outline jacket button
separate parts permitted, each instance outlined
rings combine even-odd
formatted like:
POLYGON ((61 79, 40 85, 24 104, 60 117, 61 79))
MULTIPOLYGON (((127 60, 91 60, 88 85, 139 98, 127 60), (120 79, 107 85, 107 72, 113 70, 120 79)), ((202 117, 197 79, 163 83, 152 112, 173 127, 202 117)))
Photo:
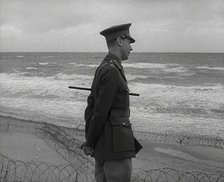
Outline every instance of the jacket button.
POLYGON ((125 125, 125 123, 122 123, 122 125, 125 125))

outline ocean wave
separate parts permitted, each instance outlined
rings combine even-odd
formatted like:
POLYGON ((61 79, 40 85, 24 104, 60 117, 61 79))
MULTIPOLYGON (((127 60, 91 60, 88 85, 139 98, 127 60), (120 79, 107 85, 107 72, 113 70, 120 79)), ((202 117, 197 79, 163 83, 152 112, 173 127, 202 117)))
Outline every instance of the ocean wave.
MULTIPOLYGON (((216 84, 208 86, 189 86, 167 85, 161 84, 143 83, 140 82, 145 79, 150 80, 162 79, 159 77, 151 77, 140 75, 129 75, 128 73, 127 78, 129 82, 130 80, 129 87, 132 92, 136 92, 141 95, 136 102, 140 103, 148 107, 149 103, 155 102, 159 107, 164 108, 168 106, 174 107, 179 106, 186 106, 190 108, 196 108, 200 107, 208 109, 219 109, 219 107, 224 105, 224 85, 216 84)), ((23 73, 0 73, 0 78, 1 94, 11 96, 36 97, 44 97, 66 99, 74 98, 76 95, 83 99, 89 93, 87 92, 68 89, 69 86, 91 87, 93 76, 75 74, 67 75, 69 74, 60 73, 53 76, 45 77, 28 77, 23 73)), ((165 79, 180 79, 177 77, 168 77, 165 79)))
POLYGON ((204 69, 215 70, 224 71, 224 67, 211 67, 205 66, 196 67, 199 69, 204 69))
POLYGON ((137 75, 133 75, 127 74, 126 77, 129 83, 133 82, 144 83, 152 84, 153 83, 161 83, 163 82, 167 84, 171 82, 174 82, 175 79, 175 86, 177 83, 177 81, 180 81, 184 79, 185 78, 180 77, 170 76, 165 77, 159 76, 151 76, 137 75))
POLYGON ((77 67, 85 67, 96 68, 100 65, 92 64, 87 64, 73 63, 73 62, 68 64, 73 65, 77 67))
POLYGON ((170 65, 174 66, 178 64, 166 64, 150 63, 123 63, 122 65, 127 68, 134 68, 149 69, 159 69, 157 68, 163 69, 168 67, 166 66, 172 66, 170 65))
POLYGON ((132 87, 138 88, 138 90, 145 91, 158 89, 162 89, 176 91, 181 90, 181 91, 183 90, 191 92, 194 92, 198 90, 205 91, 217 91, 222 92, 220 91, 224 90, 224 86, 220 84, 216 84, 204 86, 189 86, 187 87, 183 86, 171 85, 155 84, 136 83, 132 83, 132 87))
POLYGON ((79 80, 83 82, 85 82, 85 81, 93 79, 93 76, 78 74, 70 74, 70 75, 62 73, 59 73, 55 75, 54 78, 58 80, 79 80))
POLYGON ((84 123, 83 113, 86 106, 86 102, 82 101, 74 100, 70 101, 60 100, 51 100, 51 101, 43 99, 35 98, 25 98, 19 97, 21 98, 1 98, 0 113, 1 115, 6 116, 13 117, 18 119, 22 119, 40 122, 44 122, 57 124, 61 126, 78 127, 83 126, 82 128, 84 128, 84 123))
MULTIPOLYGON (((123 67, 127 68, 131 68, 146 69, 167 69, 167 71, 171 71, 172 73, 172 68, 174 71, 178 71, 175 69, 183 69, 183 67, 182 66, 178 66, 178 64, 165 64, 149 63, 122 63, 123 67)), ((86 67, 88 67, 95 68, 99 66, 98 64, 85 64, 75 63, 71 62, 73 63, 68 63, 75 66, 86 67)))
POLYGON ((146 109, 148 108, 145 108, 145 112, 138 106, 132 106, 131 109, 131 118, 133 130, 149 132, 155 132, 157 131, 165 133, 169 132, 174 133, 176 133, 171 131, 177 131, 181 133, 186 133, 190 134, 199 135, 216 136, 224 138, 224 129, 223 118, 209 117, 203 117, 203 115, 195 115, 179 113, 175 112, 173 113, 153 112, 153 109, 151 112, 146 109))
POLYGON ((224 120, 224 115, 218 115, 214 112, 209 112, 213 110, 220 112, 219 111, 223 110, 224 106, 224 86, 218 84, 211 86, 188 86, 188 87, 173 85, 151 84, 147 84, 134 82, 130 82, 132 83, 128 85, 131 92, 139 93, 141 97, 135 98, 131 98, 133 103, 138 109, 138 113, 172 113, 187 114, 197 116, 209 117, 218 118, 223 117, 224 120))
POLYGON ((182 73, 185 73, 189 71, 189 69, 183 66, 180 66, 176 67, 169 67, 163 70, 163 71, 168 72, 182 73))
POLYGON ((172 76, 168 76, 160 79, 178 79, 183 80, 184 78, 172 76))
POLYGON ((27 67, 24 69, 29 70, 37 70, 37 68, 35 67, 27 67))
MULTIPOLYGON (((179 131, 184 130, 196 130, 199 128, 207 133, 209 129, 224 129, 223 121, 224 117, 223 111, 224 107, 224 86, 217 84, 206 86, 188 86, 188 87, 173 85, 151 84, 147 84, 136 82, 130 82, 129 87, 131 92, 139 93, 141 97, 131 97, 131 118, 135 129, 139 129, 142 131, 151 129, 155 129, 159 130, 161 126, 168 130, 174 128, 179 131)), ((92 77, 87 75, 81 75, 75 74, 69 75, 61 73, 48 77, 27 77, 20 73, 0 73, 0 85, 1 89, 0 108, 2 112, 25 117, 35 120, 70 123, 74 121, 83 121, 83 114, 87 103, 85 102, 90 92, 75 90, 68 89, 69 85, 73 86, 90 87, 92 82, 92 77)), ((138 76, 129 79, 136 79, 138 76)))
POLYGON ((40 62, 37 64, 42 65, 44 66, 50 64, 46 62, 40 62))
POLYGON ((185 73, 189 71, 189 69, 187 67, 181 66, 177 64, 166 64, 150 63, 125 63, 122 65, 126 68, 130 68, 143 69, 148 69, 153 72, 163 72, 174 73, 172 72, 177 73, 185 73))
MULTIPOLYGON (((180 73, 186 73, 190 70, 189 69, 183 66, 179 66, 178 64, 166 64, 148 63, 126 63, 122 64, 124 68, 129 69, 127 68, 142 69, 149 69, 153 72, 164 72, 173 73, 171 72, 180 73)), ((96 68, 100 65, 94 64, 86 64, 74 63, 70 63, 68 64, 73 65, 77 67, 83 67, 96 68)))
POLYGON ((140 75, 136 75, 126 74, 126 77, 128 81, 135 81, 141 79, 147 79, 150 77, 148 76, 140 75))
POLYGON ((79 92, 68 89, 68 86, 77 86, 90 87, 92 82, 92 78, 91 76, 83 75, 78 75, 74 74, 70 75, 62 74, 63 73, 52 76, 46 77, 28 77, 24 76, 24 73, 12 73, 8 74, 4 73, 0 73, 0 81, 1 89, 0 93, 3 95, 10 97, 10 96, 35 97, 43 98, 44 97, 54 98, 55 97, 63 99, 68 99, 76 97, 74 96, 81 97, 85 97, 86 92, 79 92))
POLYGON ((42 58, 52 58, 56 56, 54 56, 42 56, 42 58))

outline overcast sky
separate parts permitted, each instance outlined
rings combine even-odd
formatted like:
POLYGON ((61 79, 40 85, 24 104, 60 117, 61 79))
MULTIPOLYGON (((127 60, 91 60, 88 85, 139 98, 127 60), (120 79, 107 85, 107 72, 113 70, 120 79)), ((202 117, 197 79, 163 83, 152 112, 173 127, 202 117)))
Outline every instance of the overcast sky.
POLYGON ((224 0, 0 0, 0 51, 46 51, 53 52, 57 51, 76 52, 84 51, 86 52, 107 51, 105 40, 99 33, 101 30, 117 24, 132 23, 130 30, 132 36, 136 39, 136 43, 132 46, 135 52, 140 52, 144 51, 151 52, 224 52, 224 0))

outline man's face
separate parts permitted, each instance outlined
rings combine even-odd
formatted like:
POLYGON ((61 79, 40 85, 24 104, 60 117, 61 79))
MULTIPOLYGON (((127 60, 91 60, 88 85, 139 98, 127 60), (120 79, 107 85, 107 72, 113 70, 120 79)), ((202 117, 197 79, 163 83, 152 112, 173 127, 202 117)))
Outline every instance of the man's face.
POLYGON ((123 60, 127 60, 131 51, 133 50, 130 44, 130 40, 126 38, 124 39, 122 39, 122 52, 121 57, 122 55, 121 59, 123 60))

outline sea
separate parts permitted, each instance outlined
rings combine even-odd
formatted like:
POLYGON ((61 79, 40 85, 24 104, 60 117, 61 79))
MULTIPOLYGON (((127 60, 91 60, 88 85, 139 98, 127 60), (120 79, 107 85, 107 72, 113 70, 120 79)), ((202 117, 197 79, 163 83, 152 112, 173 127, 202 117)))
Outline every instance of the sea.
MULTIPOLYGON (((130 56, 128 60, 122 62, 128 82, 128 85, 131 92, 140 94, 140 96, 130 96, 131 121, 133 130, 141 132, 166 132, 199 135, 206 135, 224 138, 224 53, 137 53, 133 52, 130 56)), ((87 104, 87 98, 90 91, 69 89, 68 86, 74 86, 90 88, 95 70, 107 53, 51 52, 0 52, 0 115, 5 116, 32 121, 52 123, 57 125, 75 128, 83 129, 85 124, 84 117, 84 111, 87 104)))

